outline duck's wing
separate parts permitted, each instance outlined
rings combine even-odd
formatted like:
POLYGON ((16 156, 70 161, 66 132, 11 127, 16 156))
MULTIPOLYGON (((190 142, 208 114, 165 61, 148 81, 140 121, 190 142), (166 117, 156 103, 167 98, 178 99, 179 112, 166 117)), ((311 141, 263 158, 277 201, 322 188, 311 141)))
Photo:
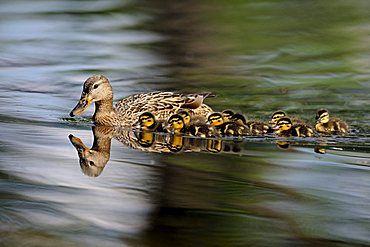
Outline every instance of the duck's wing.
MULTIPOLYGON (((190 108, 195 110, 203 106, 203 100, 210 95, 209 93, 205 94, 183 94, 171 92, 150 92, 152 93, 147 93, 132 95, 118 102, 115 107, 115 110, 118 115, 123 118, 129 122, 134 121, 138 118, 139 115, 145 112, 150 112, 155 115, 156 119, 160 121, 166 120, 169 116, 177 112, 181 108, 190 108)), ((202 107, 198 113, 208 112, 210 108, 206 108, 202 107)))

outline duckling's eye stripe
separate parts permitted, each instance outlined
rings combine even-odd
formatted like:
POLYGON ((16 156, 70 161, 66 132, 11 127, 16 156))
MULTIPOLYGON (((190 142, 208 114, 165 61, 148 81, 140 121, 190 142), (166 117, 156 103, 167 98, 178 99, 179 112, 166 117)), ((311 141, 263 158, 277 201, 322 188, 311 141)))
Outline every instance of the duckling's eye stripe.
POLYGON ((178 121, 181 120, 177 118, 173 118, 169 120, 169 123, 173 123, 178 121))
POLYGON ((220 116, 212 116, 211 115, 210 120, 216 120, 220 119, 220 116))

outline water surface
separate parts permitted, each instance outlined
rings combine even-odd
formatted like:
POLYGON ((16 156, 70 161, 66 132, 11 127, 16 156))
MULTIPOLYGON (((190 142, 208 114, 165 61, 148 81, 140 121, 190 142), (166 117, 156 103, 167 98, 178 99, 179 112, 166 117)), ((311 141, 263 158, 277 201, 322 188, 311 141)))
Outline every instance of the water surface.
POLYGON ((369 34, 370 18, 368 1, 272 1, 193 1, 182 3, 167 1, 83 1, 63 0, 50 2, 21 0, 1 2, 0 49, 0 150, 0 199, 1 245, 10 246, 273 246, 370 246, 370 178, 369 174, 370 156, 370 117, 369 34), (243 142, 224 141, 221 152, 207 150, 207 141, 201 140, 201 152, 152 153, 147 150, 129 147, 118 137, 112 135, 109 158, 98 174, 90 174, 80 168, 78 155, 68 137, 71 133, 91 148, 94 136, 90 119, 92 108, 74 121, 67 116, 79 98, 83 81, 98 72, 108 76, 114 89, 114 99, 118 100, 130 94, 155 90, 171 90, 185 92, 211 91, 218 96, 207 101, 216 110, 231 109, 245 113, 248 117, 266 120, 273 111, 283 109, 312 123, 316 109, 325 107, 348 122, 352 130, 349 136, 313 139, 291 139, 288 149, 277 146, 278 138, 246 138, 243 142))

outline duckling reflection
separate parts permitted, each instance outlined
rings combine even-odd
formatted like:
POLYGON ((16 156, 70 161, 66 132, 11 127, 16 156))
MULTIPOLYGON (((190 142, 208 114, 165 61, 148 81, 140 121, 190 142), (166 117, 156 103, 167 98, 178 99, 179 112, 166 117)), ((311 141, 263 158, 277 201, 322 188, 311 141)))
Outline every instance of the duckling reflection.
POLYGON ((80 139, 70 134, 69 138, 72 144, 76 149, 78 153, 80 166, 84 174, 91 177, 96 177, 100 175, 110 158, 110 153, 112 134, 112 128, 103 126, 99 126, 97 127, 93 127, 94 142, 92 148, 88 148, 80 139))
POLYGON ((288 149, 290 146, 290 142, 288 141, 277 141, 276 144, 279 148, 284 149, 288 149))
POLYGON ((208 139, 207 142, 207 149, 209 152, 218 153, 224 150, 224 142, 220 139, 208 139))
POLYGON ((149 131, 144 131, 140 132, 135 132, 135 136, 136 134, 138 144, 145 148, 148 148, 152 146, 155 140, 155 134, 153 132, 149 131))
POLYGON ((182 150, 184 146, 184 140, 183 136, 178 134, 173 134, 175 135, 170 135, 168 138, 167 145, 168 149, 173 152, 178 152, 182 150))

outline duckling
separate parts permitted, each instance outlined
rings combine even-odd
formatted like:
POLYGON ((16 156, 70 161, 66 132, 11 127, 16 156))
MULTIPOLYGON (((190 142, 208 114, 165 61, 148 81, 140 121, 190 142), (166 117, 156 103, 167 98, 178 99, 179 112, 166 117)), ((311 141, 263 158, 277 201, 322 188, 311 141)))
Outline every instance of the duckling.
POLYGON ((183 111, 178 112, 178 116, 179 115, 183 118, 186 130, 185 128, 186 135, 187 134, 188 134, 192 136, 206 137, 211 135, 211 133, 209 127, 206 123, 203 123, 200 119, 196 118, 191 118, 190 113, 187 111, 183 110, 183 111))
POLYGON ((159 132, 164 132, 164 130, 163 126, 161 122, 156 121, 155 117, 152 113, 148 112, 143 112, 139 117, 137 124, 135 124, 137 128, 144 131, 159 132))
POLYGON ((190 124, 191 120, 192 120, 189 112, 184 110, 180 111, 177 114, 181 116, 183 119, 185 125, 187 128, 190 124))
POLYGON ((236 113, 231 117, 231 121, 247 127, 251 135, 258 135, 265 134, 271 132, 270 129, 271 129, 269 125, 261 121, 249 121, 247 122, 245 117, 241 114, 240 113, 236 113))
POLYGON ((167 122, 167 124, 165 127, 168 131, 174 134, 184 134, 186 129, 185 122, 183 118, 183 117, 178 114, 171 115, 167 122))
POLYGON ((213 128, 215 133, 219 135, 230 136, 243 136, 248 135, 250 134, 248 128, 243 124, 235 122, 224 122, 223 114, 219 113, 213 113, 208 116, 208 122, 212 127, 213 128))
POLYGON ((230 122, 231 120, 231 118, 234 114, 234 112, 230 110, 226 110, 222 111, 222 114, 224 122, 230 122))
POLYGON ((348 124, 342 120, 338 118, 331 118, 329 117, 329 113, 326 109, 322 109, 317 111, 316 118, 316 122, 315 127, 316 131, 321 133, 328 134, 339 134, 343 135, 348 133, 348 124))
POLYGON ((289 136, 306 137, 310 137, 314 136, 315 132, 314 131, 310 126, 302 124, 295 124, 293 125, 291 120, 289 118, 285 117, 279 119, 276 124, 273 128, 274 129, 276 134, 282 136, 289 136))
MULTIPOLYGON (((269 122, 270 124, 275 125, 276 125, 277 121, 281 118, 288 117, 287 113, 283 111, 277 111, 272 114, 271 119, 269 122)), ((293 118, 289 117, 293 124, 304 124, 306 123, 302 120, 297 118, 293 118)))

